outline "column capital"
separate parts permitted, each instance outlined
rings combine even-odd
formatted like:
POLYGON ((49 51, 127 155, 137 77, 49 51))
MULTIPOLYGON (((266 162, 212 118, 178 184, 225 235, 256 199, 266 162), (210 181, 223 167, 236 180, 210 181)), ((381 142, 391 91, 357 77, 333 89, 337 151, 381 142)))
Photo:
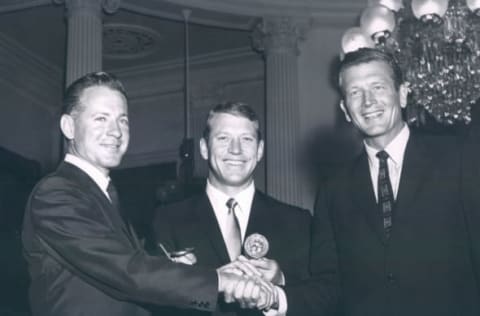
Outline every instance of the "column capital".
POLYGON ((121 0, 52 0, 56 4, 65 4, 68 16, 85 14, 90 15, 101 15, 102 9, 107 13, 112 14, 116 12, 120 8, 121 0))
POLYGON ((257 24, 252 33, 253 48, 267 55, 273 53, 297 55, 300 53, 299 48, 299 44, 305 37, 306 33, 309 28, 311 23, 310 19, 285 16, 279 16, 275 17, 265 17, 257 24))

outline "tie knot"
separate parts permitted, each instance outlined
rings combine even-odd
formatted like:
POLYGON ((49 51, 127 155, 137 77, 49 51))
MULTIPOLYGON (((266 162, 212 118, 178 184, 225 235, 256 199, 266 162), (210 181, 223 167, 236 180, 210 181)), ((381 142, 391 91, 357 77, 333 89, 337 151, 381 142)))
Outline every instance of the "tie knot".
POLYGON ((389 154, 384 150, 378 151, 376 155, 378 159, 382 161, 382 160, 385 161, 389 158, 389 154))
POLYGON ((233 198, 231 198, 226 202, 226 206, 228 207, 229 212, 233 211, 236 207, 238 205, 237 201, 233 198))
POLYGON ((116 193, 116 189, 113 183, 112 182, 111 180, 108 184, 107 188, 106 189, 110 196, 113 192, 114 195, 116 193))

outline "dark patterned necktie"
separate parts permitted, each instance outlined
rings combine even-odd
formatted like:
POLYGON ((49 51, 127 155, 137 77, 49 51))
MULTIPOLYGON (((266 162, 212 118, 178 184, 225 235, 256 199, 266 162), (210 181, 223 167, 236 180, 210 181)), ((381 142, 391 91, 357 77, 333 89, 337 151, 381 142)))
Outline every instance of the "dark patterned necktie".
POLYGON ((237 208, 238 204, 232 197, 225 203, 228 209, 226 238, 227 249, 229 254, 230 259, 233 261, 238 258, 241 253, 242 242, 241 239, 241 233, 239 224, 238 219, 235 212, 235 208, 237 208))
POLYGON ((390 179, 389 174, 387 161, 389 157, 388 153, 383 150, 377 153, 376 155, 379 160, 378 184, 377 189, 378 198, 378 202, 383 218, 383 224, 386 236, 389 239, 392 227, 392 213, 394 205, 394 197, 390 179))

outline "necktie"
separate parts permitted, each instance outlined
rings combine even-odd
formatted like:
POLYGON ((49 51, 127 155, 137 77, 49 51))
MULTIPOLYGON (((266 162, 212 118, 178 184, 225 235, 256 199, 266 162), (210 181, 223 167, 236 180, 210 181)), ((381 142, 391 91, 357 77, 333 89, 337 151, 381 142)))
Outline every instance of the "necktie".
POLYGON ((118 212, 125 225, 129 230, 131 228, 130 227, 127 216, 126 215, 123 211, 120 205, 118 194, 116 189, 112 181, 110 181, 107 187, 107 192, 110 198, 111 203, 118 212))
POLYGON ((377 188, 378 194, 378 202, 383 218, 383 224, 385 232, 387 239, 390 237, 390 233, 392 228, 392 214, 394 203, 394 197, 389 175, 388 166, 387 161, 389 157, 388 153, 383 150, 377 153, 376 155, 379 160, 378 184, 377 188))
POLYGON ((237 217, 235 213, 235 209, 238 205, 234 198, 230 198, 226 203, 228 210, 227 222, 226 229, 227 227, 226 236, 226 240, 227 248, 229 256, 232 261, 236 259, 240 255, 242 243, 241 238, 241 233, 240 228, 237 217))
POLYGON ((110 200, 113 206, 120 212, 119 204, 119 200, 117 191, 115 187, 112 182, 113 181, 110 181, 107 187, 107 192, 110 198, 110 200))

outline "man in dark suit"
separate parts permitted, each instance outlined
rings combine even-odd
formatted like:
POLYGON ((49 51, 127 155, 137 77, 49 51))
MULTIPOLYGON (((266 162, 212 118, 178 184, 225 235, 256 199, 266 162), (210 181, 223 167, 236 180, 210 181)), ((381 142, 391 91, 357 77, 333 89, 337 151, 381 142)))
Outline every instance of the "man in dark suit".
MULTIPOLYGON (((197 260, 196 266, 207 268, 214 268, 230 263, 227 267, 243 273, 260 276, 276 285, 276 292, 278 299, 278 307, 262 312, 267 315, 328 315, 336 301, 336 268, 335 251, 332 238, 320 241, 317 248, 310 252, 311 216, 308 211, 282 203, 255 189, 253 175, 256 166, 263 156, 264 145, 259 128, 258 118, 250 107, 242 103, 225 103, 216 106, 209 113, 203 137, 200 141, 201 156, 208 161, 209 170, 205 193, 157 210, 154 224, 157 240, 171 250, 193 247, 197 260), (241 246, 245 239, 253 233, 258 233, 266 237, 269 243, 268 258, 250 259, 240 256, 241 246), (228 219, 230 215, 234 216, 238 239, 232 238, 228 219), (233 199, 236 206, 231 213, 229 204, 233 199), (309 262, 311 258, 315 263, 310 267, 309 262)), ((221 305, 216 315, 262 315, 261 310, 241 310, 238 305, 221 305)), ((181 315, 180 310, 170 310, 171 315, 181 315)))
POLYGON ((242 299, 248 303, 268 307, 272 300, 271 289, 264 290, 257 281, 232 275, 224 271, 169 262, 167 258, 150 256, 145 253, 136 236, 119 212, 118 197, 109 177, 109 169, 118 166, 129 142, 129 125, 126 93, 121 83, 111 75, 100 72, 86 75, 75 82, 67 89, 64 104, 64 113, 61 118, 61 129, 68 142, 68 153, 56 171, 46 177, 34 188, 27 205, 23 230, 23 245, 31 276, 30 299, 33 315, 40 316, 104 315, 115 316, 147 315, 147 311, 142 307, 147 304, 166 305, 209 311, 216 310, 218 291, 242 299))
POLYGON ((339 67, 339 81, 343 98, 340 105, 347 119, 364 135, 364 150, 351 164, 347 166, 321 190, 315 211, 316 223, 323 225, 328 217, 332 222, 338 255, 341 287, 343 298, 341 303, 343 315, 359 315, 379 316, 390 315, 479 315, 479 296, 474 271, 480 268, 472 264, 471 250, 462 199, 461 150, 456 141, 447 137, 419 135, 410 130, 402 118, 402 109, 406 107, 408 87, 402 80, 401 71, 392 56, 376 49, 365 48, 347 54, 339 67))

